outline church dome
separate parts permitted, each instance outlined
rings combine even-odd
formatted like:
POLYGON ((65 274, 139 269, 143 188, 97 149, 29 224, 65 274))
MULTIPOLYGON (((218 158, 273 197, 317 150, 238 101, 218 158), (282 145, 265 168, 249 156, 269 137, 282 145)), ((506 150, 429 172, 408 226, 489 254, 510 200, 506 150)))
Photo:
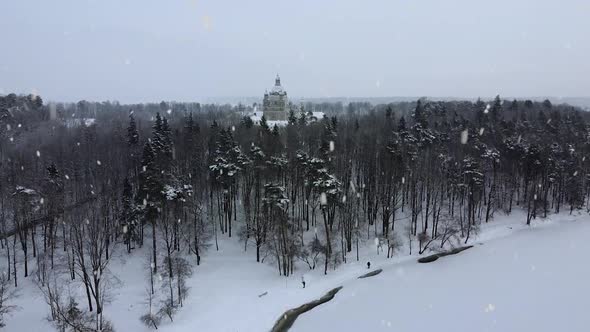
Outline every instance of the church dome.
POLYGON ((276 94, 284 94, 286 93, 281 84, 279 75, 277 74, 275 81, 275 84, 271 91, 271 93, 276 94))

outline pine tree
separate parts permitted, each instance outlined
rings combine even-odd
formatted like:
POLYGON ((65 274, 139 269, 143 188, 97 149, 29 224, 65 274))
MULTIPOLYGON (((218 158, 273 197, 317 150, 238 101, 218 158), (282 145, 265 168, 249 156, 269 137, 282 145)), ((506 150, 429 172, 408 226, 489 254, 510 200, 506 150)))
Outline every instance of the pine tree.
POLYGON ((124 244, 126 244, 128 253, 130 253, 132 248, 131 242, 138 240, 137 228, 136 227, 137 225, 135 217, 135 207, 133 201, 133 189, 131 184, 128 178, 125 178, 123 186, 122 199, 121 221, 123 226, 123 234, 124 244))
POLYGON ((140 186, 139 191, 139 196, 143 201, 143 210, 145 221, 150 222, 152 227, 152 246, 153 272, 157 274, 157 253, 156 230, 156 221, 160 212, 160 204, 163 199, 163 191, 164 185, 161 181, 161 173, 157 166, 156 159, 156 154, 153 147, 153 143, 148 140, 144 147, 142 159, 142 170, 139 177, 139 182, 140 186))
POLYGON ((492 120, 495 124, 501 120, 502 116, 503 109, 502 104, 502 100, 501 100, 499 95, 497 95, 494 100, 493 107, 492 105, 491 114, 492 120))
POLYGON ((129 125, 127 129, 127 139, 128 145, 133 147, 137 145, 139 141, 139 135, 137 130, 136 123, 134 118, 133 113, 130 112, 129 117, 129 125))
POLYGON ((261 129, 265 132, 269 132, 270 130, 270 129, 267 122, 266 118, 263 114, 260 121, 260 125, 261 129))
POLYGON ((295 115, 295 112, 291 109, 289 112, 288 120, 288 124, 291 125, 295 125, 297 123, 297 119, 295 115))
POLYGON ((421 100, 418 100, 414 112, 413 116, 415 122, 424 128, 428 128, 428 120, 427 122, 425 111, 421 100))

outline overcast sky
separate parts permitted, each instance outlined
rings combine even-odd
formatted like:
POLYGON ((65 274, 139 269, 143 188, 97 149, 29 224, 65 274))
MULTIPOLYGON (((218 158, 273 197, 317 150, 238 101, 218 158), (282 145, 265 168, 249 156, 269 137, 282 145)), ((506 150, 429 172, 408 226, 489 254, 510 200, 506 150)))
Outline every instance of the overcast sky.
POLYGON ((590 0, 238 0, 1 0, 0 7, 0 92, 37 93, 48 100, 62 101, 89 100, 118 100, 122 102, 173 100, 182 101, 197 101, 207 97, 242 96, 260 96, 273 84, 276 73, 280 74, 290 96, 307 97, 449 96, 464 97, 491 96, 590 96, 590 0))

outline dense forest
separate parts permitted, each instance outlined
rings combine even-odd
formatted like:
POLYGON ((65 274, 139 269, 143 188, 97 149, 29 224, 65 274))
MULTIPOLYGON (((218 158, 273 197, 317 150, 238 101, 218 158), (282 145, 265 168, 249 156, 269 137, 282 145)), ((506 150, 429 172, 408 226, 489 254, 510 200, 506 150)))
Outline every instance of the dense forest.
POLYGON ((10 312, 9 300, 22 278, 34 278, 45 296, 54 326, 60 331, 114 330, 101 311, 108 302, 113 272, 107 267, 115 251, 133 256, 135 248, 149 247, 150 256, 146 268, 147 299, 151 308, 139 319, 156 330, 162 319, 172 319, 189 292, 185 283, 206 257, 205 251, 219 249, 221 238, 236 238, 255 261, 276 266, 278 274, 288 277, 298 268, 320 269, 331 274, 340 263, 358 259, 359 245, 372 240, 390 257, 403 247, 418 254, 471 241, 483 223, 493 222, 494 216, 523 209, 526 224, 561 211, 569 213, 588 205, 590 164, 585 157, 590 147, 586 113, 572 106, 525 100, 430 101, 426 99, 383 105, 363 103, 307 103, 294 108, 285 127, 270 127, 264 119, 258 127, 246 115, 254 106, 202 105, 195 103, 171 103, 123 105, 113 102, 44 103, 39 96, 0 95, 0 240, 4 273, 0 277, 0 315, 10 312), (84 304, 66 295, 62 288, 70 282, 82 284, 84 304), (309 111, 323 111, 325 118, 310 120, 309 111))

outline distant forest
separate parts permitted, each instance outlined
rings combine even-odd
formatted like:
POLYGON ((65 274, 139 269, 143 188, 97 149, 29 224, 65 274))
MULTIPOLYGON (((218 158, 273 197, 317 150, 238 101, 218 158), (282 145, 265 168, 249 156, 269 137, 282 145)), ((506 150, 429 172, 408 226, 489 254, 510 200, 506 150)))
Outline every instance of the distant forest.
POLYGON ((220 237, 236 237, 255 261, 274 265, 282 276, 292 275, 296 265, 329 273, 341 262, 358 259, 359 242, 374 241, 392 257, 403 244, 421 254, 431 249, 462 245, 474 237, 482 223, 492 222, 495 214, 523 210, 523 224, 563 210, 568 213, 584 208, 590 196, 590 162, 585 156, 590 150, 588 121, 590 114, 575 107, 527 100, 453 101, 437 102, 426 100, 379 105, 364 103, 305 103, 289 114, 289 124, 283 127, 256 126, 245 114, 253 109, 252 105, 201 105, 197 103, 171 103, 124 105, 108 102, 44 103, 40 97, 11 95, 0 96, 0 241, 7 271, 3 282, 18 284, 20 278, 34 275, 45 295, 56 326, 100 324, 105 331, 110 324, 101 315, 107 287, 102 276, 114 251, 119 250, 133 254, 134 247, 149 246, 151 263, 146 269, 152 296, 162 290, 153 283, 165 283, 164 305, 157 314, 147 313, 141 320, 154 328, 162 317, 172 317, 188 293, 183 281, 202 260, 205 250, 216 250, 220 237), (53 277, 82 282, 89 310, 98 316, 82 319, 65 314, 74 304, 61 297, 53 277), (327 115, 323 119, 309 120, 309 111, 322 111, 327 115), (30 272, 29 261, 35 261, 36 270, 30 272), (154 280, 155 273, 163 276, 163 280, 154 280))

